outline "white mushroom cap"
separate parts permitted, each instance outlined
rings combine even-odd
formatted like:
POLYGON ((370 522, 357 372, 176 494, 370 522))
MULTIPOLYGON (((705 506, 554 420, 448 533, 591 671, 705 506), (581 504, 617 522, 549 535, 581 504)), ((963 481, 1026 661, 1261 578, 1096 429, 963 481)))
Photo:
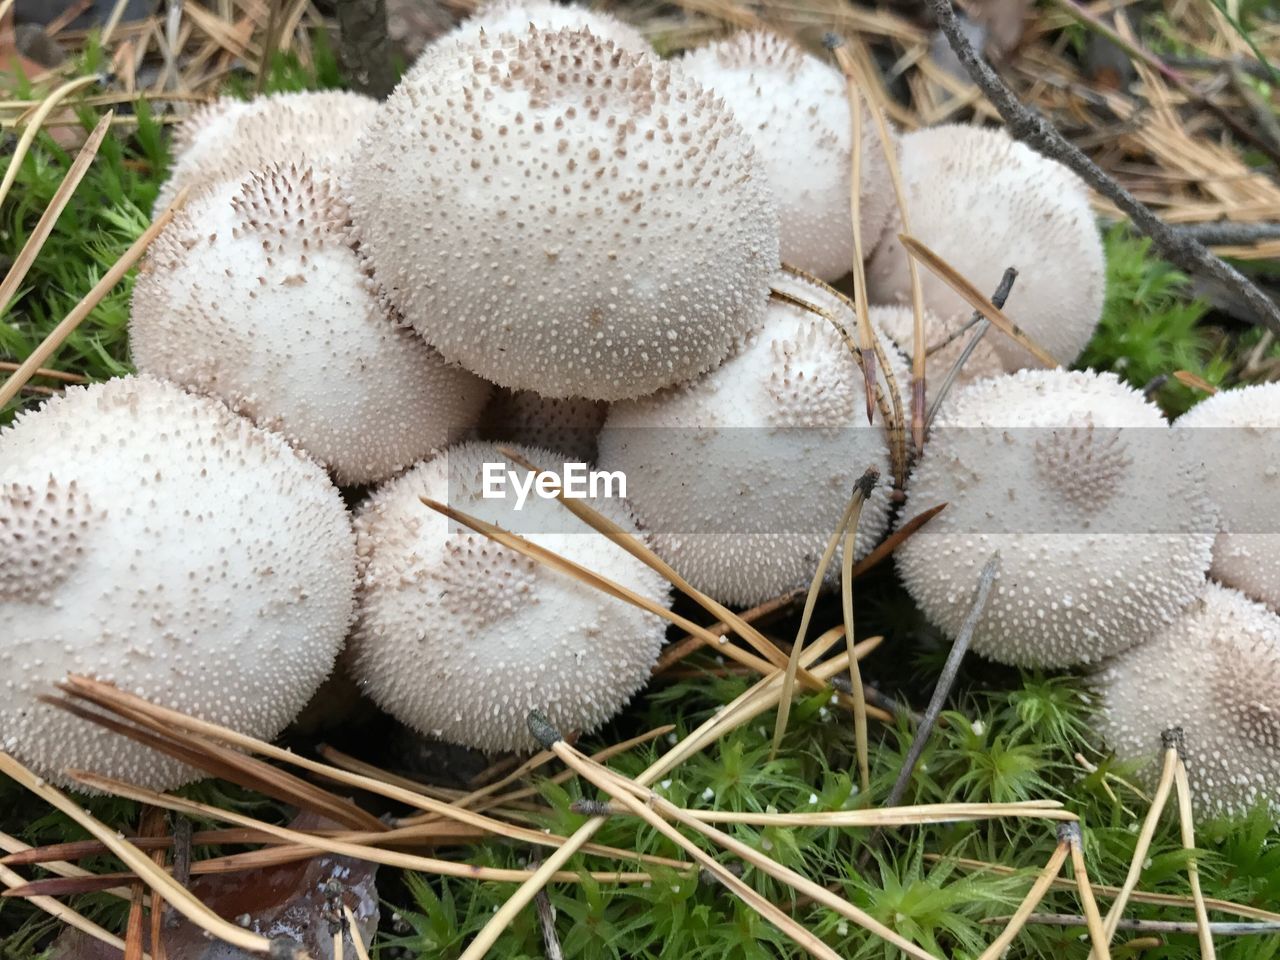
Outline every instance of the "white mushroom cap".
POLYGON ((1092 679, 1102 698, 1098 732, 1122 761, 1150 761, 1144 769, 1150 781, 1159 770, 1164 730, 1181 726, 1185 741, 1185 761, 1197 816, 1240 815, 1261 802, 1280 814, 1280 638, 1280 617, 1238 592, 1211 584, 1196 603, 1154 638, 1118 656, 1092 679))
POLYGON ((236 120, 250 109, 250 102, 233 97, 223 96, 214 101, 201 104, 184 117, 182 121, 173 127, 170 139, 170 149, 174 160, 181 160, 184 155, 194 150, 212 151, 218 141, 228 139, 234 132, 236 120))
MULTIPOLYGON (((664 639, 665 621, 449 521, 420 502, 424 495, 519 533, 538 544, 664 605, 669 602, 669 587, 657 574, 572 515, 562 504, 532 494, 518 513, 512 500, 483 497, 483 464, 492 462, 528 475, 505 459, 491 443, 460 443, 383 486, 361 507, 355 524, 362 569, 358 624, 351 643, 351 675, 381 707, 412 728, 439 739, 489 751, 526 750, 536 746, 524 723, 530 709, 542 710, 561 730, 592 730, 616 713, 648 680, 664 639)), ((599 497, 585 501, 628 531, 638 529, 624 501, 599 497)), ((532 463, 558 470, 566 457, 543 449, 512 447, 532 463)))
MULTIPOLYGON (((856 540, 857 556, 862 557, 878 542, 888 525, 888 444, 878 411, 874 425, 868 425, 861 367, 831 322, 790 304, 772 301, 762 326, 722 365, 696 381, 648 397, 612 405, 599 441, 600 468, 625 472, 629 499, 660 555, 696 587, 724 603, 750 605, 811 582, 826 543, 839 522, 855 484, 869 466, 878 467, 884 479, 863 507, 856 540)), ((902 384, 907 374, 895 351, 886 351, 902 384)), ((855 320, 844 306, 836 316, 849 328, 855 320)), ((838 561, 829 572, 833 583, 839 572, 838 561)), ((817 290, 810 301, 825 307, 817 290)), ((788 277, 788 290, 799 284, 788 277)))
POLYGON ((1219 581, 1280 612, 1280 529, 1276 506, 1280 503, 1280 384, 1275 382, 1224 391, 1205 399, 1176 421, 1176 426, 1204 431, 1193 438, 1190 447, 1195 463, 1203 468, 1204 481, 1223 525, 1214 545, 1211 575, 1219 581))
POLYGON ((275 430, 331 468, 341 483, 356 484, 378 481, 417 461, 476 423, 488 393, 488 384, 444 360, 392 316, 370 280, 348 236, 349 212, 334 178, 323 170, 290 166, 267 167, 240 181, 223 181, 189 201, 153 245, 134 291, 130 333, 138 369, 218 397, 262 426, 275 430))
MULTIPOLYGON (((872 305, 868 311, 872 323, 885 333, 894 346, 909 360, 913 355, 914 335, 914 311, 910 305, 872 305)), ((968 383, 1004 374, 1003 363, 992 345, 993 339, 1004 335, 992 328, 980 340, 955 379, 952 389, 968 383)), ((930 406, 948 373, 963 352, 976 327, 972 328, 926 357, 927 402, 930 406)), ((944 320, 927 310, 923 316, 926 346, 943 343, 950 334, 959 330, 970 318, 972 314, 958 314, 944 320)), ((910 396, 907 385, 902 385, 904 397, 910 396)))
POLYGON ((763 314, 769 278, 777 267, 777 215, 765 174, 742 131, 722 103, 666 64, 646 55, 632 55, 585 32, 531 30, 457 45, 421 75, 398 86, 371 127, 351 176, 352 208, 363 246, 389 296, 423 337, 450 359, 501 385, 554 397, 577 396, 606 400, 638 396, 695 375, 720 361, 763 314))
MULTIPOLYGON (((1066 366, 1082 352, 1101 318, 1105 287, 1104 253, 1085 184, 1069 169, 1010 138, 1003 130, 957 125, 944 125, 908 133, 902 137, 902 172, 912 233, 988 296, 998 287, 1005 269, 1013 265, 1020 272, 1004 312, 1035 341, 1066 366)), ((895 218, 871 261, 867 277, 870 298, 877 302, 909 302, 908 256, 897 237, 901 227, 895 218)), ((968 303, 926 268, 919 268, 926 304, 938 316, 969 315, 968 303)), ((1039 365, 1030 353, 1001 335, 991 340, 1008 370, 1039 365)))
POLYGON ((427 47, 405 76, 411 80, 429 70, 436 59, 447 52, 453 43, 474 44, 483 34, 493 38, 503 33, 524 34, 531 26, 543 31, 586 30, 599 39, 606 40, 631 53, 653 54, 652 47, 639 30, 612 15, 577 4, 553 2, 549 0, 491 0, 449 32, 427 47))
POLYGON ((378 101, 356 93, 327 91, 277 94, 246 102, 224 98, 192 114, 174 133, 175 162, 157 197, 154 210, 163 210, 183 187, 210 184, 226 179, 239 179, 255 169, 276 163, 304 165, 321 164, 340 169, 351 157, 362 132, 375 115, 378 101))
POLYGON ((903 522, 940 502, 949 506, 894 551, 899 575, 927 618, 952 638, 971 608, 980 570, 994 551, 1001 555, 998 577, 972 640, 973 651, 997 661, 1031 667, 1063 667, 1097 660, 1139 643, 1176 617, 1202 591, 1213 542, 1198 474, 1172 453, 1173 437, 1159 410, 1110 373, 1028 370, 971 384, 953 393, 937 418, 925 451, 908 481, 903 522))
MULTIPOLYGON (((781 212, 781 260, 832 281, 852 269, 854 250, 850 204, 852 124, 845 80, 840 71, 773 33, 740 32, 687 54, 679 63, 685 73, 724 99, 756 146, 765 166, 781 212)), ((873 121, 864 103, 863 110, 860 205, 863 249, 868 255, 879 241, 895 203, 886 159, 873 121)))
POLYGON ((501 388, 495 392, 480 421, 481 438, 500 443, 514 442, 526 446, 558 451, 588 464, 596 459, 597 438, 607 413, 607 403, 579 398, 546 398, 532 391, 511 391, 501 388))
POLYGON ((35 700, 69 673, 86 673, 161 704, 257 737, 272 738, 296 715, 331 670, 352 616, 356 564, 351 530, 340 495, 319 466, 213 400, 190 396, 176 386, 146 377, 133 377, 68 391, 0 433, 0 715, 4 747, 49 779, 66 784, 65 767, 89 769, 156 789, 169 789, 200 776, 194 769, 35 700))

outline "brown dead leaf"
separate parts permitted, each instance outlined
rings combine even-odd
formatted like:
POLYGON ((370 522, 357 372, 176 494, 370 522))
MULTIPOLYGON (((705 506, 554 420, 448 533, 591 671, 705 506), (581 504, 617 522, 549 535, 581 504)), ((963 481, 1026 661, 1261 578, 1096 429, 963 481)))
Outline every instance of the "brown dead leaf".
MULTIPOLYGON (((370 944, 378 923, 378 901, 375 883, 377 866, 346 858, 323 855, 302 861, 233 874, 200 876, 192 880, 188 889, 217 914, 270 938, 286 938, 297 942, 316 960, 332 960, 334 955, 331 922, 344 904, 356 916, 363 945, 370 944)), ((161 925, 165 955, 174 960, 250 960, 250 955, 208 938, 203 931, 186 920, 161 925)), ((49 954, 50 960, 120 960, 120 952, 69 928, 56 939, 49 954)), ((335 823, 311 814, 300 815, 289 825, 296 829, 311 830, 337 827, 335 823)), ((345 957, 356 956, 349 932, 345 940, 345 957)))

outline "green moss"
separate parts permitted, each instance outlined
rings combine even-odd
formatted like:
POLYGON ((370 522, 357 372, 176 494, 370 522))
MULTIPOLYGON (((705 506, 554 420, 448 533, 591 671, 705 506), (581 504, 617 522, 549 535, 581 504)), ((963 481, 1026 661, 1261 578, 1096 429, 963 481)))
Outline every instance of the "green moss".
MULTIPOLYGON (((1077 364, 1082 367, 1113 371, 1140 390, 1159 377, 1165 377, 1184 369, 1216 385, 1227 375, 1231 365, 1216 346, 1212 333, 1200 324, 1209 310, 1206 304, 1191 297, 1188 278, 1151 253, 1151 240, 1134 236, 1124 226, 1115 226, 1105 236, 1108 271, 1105 306, 1099 328, 1077 364)), ((1177 415, 1193 405, 1203 395, 1171 379, 1156 391, 1154 397, 1170 415, 1177 415)))

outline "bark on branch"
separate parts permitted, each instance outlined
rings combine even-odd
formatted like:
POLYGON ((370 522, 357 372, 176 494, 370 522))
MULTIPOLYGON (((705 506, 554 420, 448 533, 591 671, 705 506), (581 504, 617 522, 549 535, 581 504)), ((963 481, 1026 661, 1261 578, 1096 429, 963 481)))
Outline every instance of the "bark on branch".
POLYGON ((357 90, 381 99, 391 92, 396 82, 391 60, 385 0, 337 0, 336 12, 340 33, 340 54, 341 60, 357 90))
POLYGON ((927 0, 930 9, 953 51, 972 79, 1002 117, 1011 135, 1044 155, 1071 168, 1096 190, 1113 201, 1128 217, 1135 228, 1152 239, 1154 247, 1161 256, 1189 274, 1197 274, 1237 290, 1252 316, 1248 318, 1280 334, 1280 306, 1236 269, 1214 255, 1201 243, 1167 224, 1064 137, 1037 111, 1021 103, 991 67, 978 56, 959 23, 951 0, 927 0))

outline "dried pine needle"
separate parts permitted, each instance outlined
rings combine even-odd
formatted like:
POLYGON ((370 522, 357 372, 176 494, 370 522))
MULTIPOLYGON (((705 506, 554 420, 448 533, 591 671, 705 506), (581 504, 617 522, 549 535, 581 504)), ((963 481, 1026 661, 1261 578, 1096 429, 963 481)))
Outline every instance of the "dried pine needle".
MULTIPOLYGON (((1167 803, 1173 785, 1178 757, 1176 747, 1166 742, 1161 773, 1153 798, 1152 803, 1138 836, 1130 866, 1124 881, 1104 921, 1104 943, 1109 945, 1114 936, 1130 895, 1136 887, 1160 817, 1167 803)), ((1092 960, 1098 960, 1097 956, 1091 953, 1092 960)))
MULTIPOLYGON (((213 936, 250 953, 263 954, 282 949, 279 944, 224 920, 212 912, 187 890, 162 871, 141 851, 98 820, 58 790, 37 777, 7 754, 0 751, 0 771, 68 816, 109 848, 111 852, 187 919, 213 936)), ((306 956, 304 952, 290 950, 282 954, 300 960, 306 956)))
MULTIPOLYGON (((114 113, 109 111, 101 118, 80 150, 45 210, 0 285, 0 313, 5 310, 53 230, 55 224, 96 156, 110 125, 114 113)), ((36 370, 39 374, 49 376, 48 371, 36 370)))
POLYGON ((1060 839, 1048 863, 1037 877, 1035 882, 1015 913, 998 936, 980 955, 979 960, 999 960, 1005 953, 1059 875, 1069 854, 1068 843, 1060 839))
MULTIPOLYGON (((1216 954, 1206 906, 1202 893, 1196 857, 1188 856, 1186 867, 1191 894, 1194 904, 1198 938, 1201 952, 1201 960, 1215 960, 1216 954)), ((1194 852, 1195 848, 1192 801, 1187 770, 1180 754, 1175 767, 1174 782, 1177 796, 1181 842, 1185 850, 1194 852)))
MULTIPOLYGON (((853 560, 856 549, 856 535, 862 505, 870 494, 879 477, 878 471, 869 467, 859 482, 861 497, 856 500, 854 509, 845 528, 841 560, 841 605, 845 636, 851 639, 855 634, 852 581, 853 560)), ((867 725, 867 703, 858 659, 852 656, 849 660, 849 673, 853 703, 853 711, 855 734, 855 749, 861 789, 865 795, 870 790, 869 757, 869 743, 867 725)))
POLYGON ((828 541, 819 562, 807 594, 797 635, 787 662, 784 684, 779 703, 774 732, 769 756, 771 760, 776 758, 787 726, 791 704, 793 699, 796 674, 801 658, 811 618, 826 574, 844 531, 848 527, 855 512, 859 509, 865 494, 862 486, 856 486, 838 525, 828 541))
POLYGON ((39 105, 19 119, 19 123, 24 125, 24 130, 11 156, 3 179, 0 183, 0 205, 6 199, 29 148, 51 112, 66 98, 76 92, 98 82, 96 74, 72 80, 58 87, 42 100, 39 105))
MULTIPOLYGON (((635 779, 636 783, 647 786, 727 731, 743 724, 776 705, 782 686, 782 671, 777 671, 761 680, 660 757, 635 779)), ((495 913, 463 952, 459 960, 481 960, 501 935, 553 876, 605 823, 606 817, 593 816, 550 855, 495 913)), ((846 652, 813 669, 824 680, 845 669, 846 652)), ((816 641, 806 653, 806 662, 811 663, 836 642, 836 635, 829 635, 827 645, 816 641)))
POLYGON ((912 259, 920 261, 964 299, 997 329, 1029 352, 1046 367, 1055 368, 1060 365, 1046 350, 1034 341, 959 272, 936 253, 913 236, 903 233, 898 237, 912 259))
MULTIPOLYGON (((190 815, 253 828, 295 845, 359 860, 425 873, 469 879, 519 883, 529 878, 532 872, 525 870, 481 867, 464 863, 414 855, 273 825, 241 814, 167 794, 161 794, 118 780, 79 770, 67 770, 68 776, 85 785, 118 796, 190 815)), ((648 873, 624 872, 593 872, 587 875, 595 881, 605 883, 645 883, 652 879, 648 873)), ((556 874, 553 879, 559 882, 577 883, 583 878, 580 874, 567 871, 556 874)))

